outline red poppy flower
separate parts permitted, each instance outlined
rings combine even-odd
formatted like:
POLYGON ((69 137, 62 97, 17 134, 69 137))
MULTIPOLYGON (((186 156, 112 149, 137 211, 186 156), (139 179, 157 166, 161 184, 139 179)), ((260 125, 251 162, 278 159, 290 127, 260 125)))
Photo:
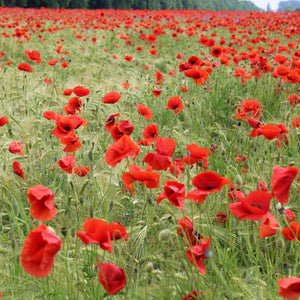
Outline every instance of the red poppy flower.
POLYGON ((56 118, 56 126, 52 131, 53 135, 58 138, 64 138, 68 136, 75 128, 75 123, 68 117, 63 116, 59 116, 57 120, 56 118))
POLYGON ((151 144, 159 137, 158 133, 158 129, 156 124, 152 124, 152 123, 148 125, 144 128, 143 135, 143 139, 151 144))
POLYGON ((24 174, 24 172, 22 167, 19 162, 15 161, 14 160, 13 165, 12 163, 14 173, 19 176, 24 180, 25 179, 24 174))
POLYGON ((111 104, 116 103, 120 98, 122 96, 118 93, 113 91, 107 94, 103 97, 103 103, 106 104, 111 104))
POLYGON ((44 81, 44 83, 48 84, 52 84, 52 80, 47 78, 45 78, 44 81))
POLYGON ((188 217, 182 217, 178 222, 177 234, 183 237, 185 236, 183 235, 190 237, 193 233, 193 224, 188 217))
POLYGON ((58 59, 56 59, 48 61, 48 65, 50 66, 54 66, 55 65, 59 62, 58 59))
POLYGON ((296 240, 300 241, 300 222, 294 223, 295 222, 291 222, 290 225, 290 227, 285 227, 281 232, 284 236, 286 240, 296 240))
POLYGON ((251 192, 243 199, 238 202, 229 204, 229 208, 232 214, 237 217, 240 221, 246 219, 252 220, 253 221, 257 221, 262 219, 266 216, 270 209, 270 203, 273 195, 263 191, 256 190, 251 192))
POLYGON ((18 154, 22 156, 23 156, 24 152, 22 152, 23 148, 23 144, 22 146, 21 142, 15 141, 17 142, 13 141, 10 145, 9 147, 9 151, 12 153, 18 154))
POLYGON ((46 111, 43 113, 43 117, 44 117, 48 120, 55 120, 57 115, 55 112, 51 111, 46 111))
POLYGON ((169 110, 174 110, 175 115, 176 115, 181 111, 183 110, 182 99, 178 96, 175 96, 171 97, 168 101, 166 109, 169 110))
POLYGON ((272 194, 276 197, 277 201, 283 204, 284 204, 288 203, 288 199, 290 187, 294 179, 297 175, 299 170, 295 167, 287 166, 289 167, 283 168, 278 166, 274 166, 276 167, 273 167, 273 174, 271 180, 272 190, 272 194))
POLYGON ((152 113, 151 109, 148 107, 142 104, 137 104, 136 106, 137 108, 137 112, 142 115, 144 116, 145 120, 147 120, 151 119, 153 114, 152 113))
POLYGON ((22 71, 31 72, 33 71, 32 67, 26 63, 21 63, 20 65, 19 63, 18 69, 22 71))
POLYGON ((220 191, 224 185, 229 184, 231 183, 230 179, 223 177, 219 176, 219 175, 212 171, 205 171, 200 173, 192 179, 192 184, 198 189, 196 189, 192 191, 187 194, 186 198, 196 203, 201 203, 205 200, 208 195, 216 191, 220 191))
POLYGON ((63 95, 69 96, 70 95, 74 92, 73 91, 72 89, 67 89, 63 90, 63 95))
POLYGON ((65 152, 74 152, 78 150, 81 146, 81 142, 80 142, 78 137, 72 132, 66 136, 60 139, 60 143, 67 146, 62 150, 65 152))
POLYGON ((180 299, 183 300, 195 300, 199 299, 199 295, 200 296, 203 298, 204 298, 204 294, 202 292, 199 294, 198 295, 197 291, 192 291, 192 292, 187 294, 187 295, 180 299))
POLYGON ((123 269, 114 265, 110 263, 103 263, 95 265, 99 268, 99 280, 104 289, 108 292, 109 295, 113 295, 116 294, 125 287, 126 283, 126 275, 123 269))
POLYGON ((75 174, 81 177, 82 177, 86 176, 90 169, 89 167, 84 166, 80 166, 78 167, 74 167, 73 170, 75 174))
POLYGON ((146 154, 146 155, 142 161, 147 163, 155 170, 167 170, 172 165, 171 162, 171 156, 172 156, 175 149, 176 143, 173 139, 167 138, 163 138, 165 139, 157 139, 156 142, 156 146, 157 146, 155 150, 157 153, 155 153, 151 152, 146 154))
POLYGON ((124 60, 131 62, 132 60, 132 56, 126 55, 124 58, 124 60))
POLYGON ((66 156, 60 160, 58 162, 60 168, 64 171, 70 174, 72 173, 73 166, 74 168, 75 166, 75 158, 72 154, 68 154, 68 156, 66 156))
POLYGON ((201 70, 201 67, 195 67, 195 66, 190 70, 188 70, 184 71, 184 75, 187 77, 189 77, 193 78, 194 82, 198 85, 203 86, 203 81, 207 81, 208 79, 208 75, 209 75, 207 71, 203 70, 201 70))
POLYGON ((2 116, 1 118, 0 116, 0 125, 1 127, 8 123, 9 123, 9 121, 6 116, 2 116))
POLYGON ((50 272, 53 266, 54 262, 54 257, 61 247, 61 241, 45 224, 41 224, 30 232, 25 240, 23 249, 21 255, 21 263, 25 271, 31 275, 37 277, 43 277, 47 276, 50 272))
POLYGON ((162 84, 164 79, 163 76, 162 72, 159 70, 157 70, 155 77, 156 77, 157 85, 158 85, 162 84))
POLYGON ((118 127, 119 131, 123 133, 125 135, 131 135, 132 131, 133 133, 134 127, 133 125, 130 121, 126 120, 122 120, 118 122, 118 127))
POLYGON ((26 49, 25 52, 25 53, 30 61, 36 61, 37 64, 40 64, 41 63, 40 54, 39 52, 34 50, 32 51, 26 49))
POLYGON ((75 115, 76 110, 79 112, 77 113, 81 113, 82 100, 76 97, 73 97, 69 99, 68 103, 64 108, 64 112, 68 115, 75 115))
POLYGON ((158 55, 157 51, 154 47, 153 49, 150 49, 149 52, 151 55, 156 56, 158 55))
POLYGON ((184 211, 185 190, 185 185, 176 181, 166 180, 165 182, 164 191, 160 193, 157 199, 157 204, 158 204, 165 198, 167 198, 172 205, 178 208, 182 211, 184 211))
POLYGON ((280 129, 275 125, 271 124, 267 124, 261 127, 261 132, 264 137, 269 140, 272 140, 276 138, 280 132, 280 129))
POLYGON ((203 168, 206 169, 207 169, 207 158, 209 155, 209 150, 205 148, 201 148, 195 144, 193 143, 191 144, 186 146, 186 148, 188 153, 189 154, 184 156, 184 160, 185 164, 190 165, 197 163, 198 167, 199 165, 199 161, 202 161, 203 163, 203 168))
POLYGON ((120 117, 120 113, 116 113, 118 114, 113 114, 109 116, 109 117, 105 122, 105 126, 104 124, 106 131, 110 132, 115 125, 116 124, 115 119, 116 117, 120 117))
POLYGON ((241 106, 237 107, 236 110, 236 114, 235 118, 238 118, 244 120, 247 118, 247 115, 250 111, 251 113, 252 118, 258 119, 260 116, 263 107, 259 101, 252 99, 245 99, 245 101, 241 103, 241 106))
POLYGON ((294 127, 295 128, 300 126, 300 116, 296 117, 292 122, 292 127, 294 127))
POLYGON ((123 88, 128 89, 128 88, 130 85, 130 83, 126 82, 125 81, 122 85, 123 88))
POLYGON ((56 213, 56 209, 54 205, 54 195, 52 191, 46 187, 42 185, 40 185, 29 188, 27 194, 29 203, 31 204, 30 213, 33 218, 40 221, 46 221, 51 220, 55 217, 56 213))
POLYGON ((264 217, 260 226, 260 238, 263 238, 272 236, 276 234, 279 227, 279 225, 275 217, 270 213, 268 213, 266 217, 264 217))
POLYGON ((68 62, 63 62, 61 65, 62 68, 66 68, 70 66, 69 65, 68 62))
POLYGON ((162 91, 162 89, 153 89, 152 91, 154 96, 157 97, 159 97, 162 91))
POLYGON ((139 146, 132 142, 130 136, 124 135, 124 136, 117 141, 117 142, 110 145, 105 153, 105 160, 107 164, 113 167, 115 167, 119 162, 120 164, 121 160, 127 157, 132 156, 136 157, 140 151, 140 150, 139 146))
POLYGON ((223 48, 218 46, 213 46, 210 52, 210 53, 213 57, 217 58, 221 56, 223 52, 223 48))
POLYGON ((169 169, 169 171, 170 173, 175 175, 176 179, 177 178, 182 174, 183 174, 184 170, 183 160, 181 158, 179 159, 175 159, 174 158, 173 163, 169 169))
POLYGON ((291 209, 284 209, 284 214, 288 222, 290 223, 294 221, 295 221, 296 217, 294 213, 291 209))
POLYGON ((88 96, 90 92, 89 89, 85 88, 81 86, 76 86, 72 91, 79 97, 88 96))
POLYGON ((227 214, 222 212, 218 212, 216 216, 216 221, 219 223, 226 223, 227 221, 227 214))
POLYGON ((279 286, 278 294, 279 296, 289 300, 298 298, 300 295, 300 278, 293 277, 289 277, 287 278, 283 278, 278 280, 278 288, 279 286))
POLYGON ((190 262, 195 266, 197 266, 199 272, 205 275, 206 275, 206 272, 204 264, 203 259, 207 259, 209 258, 205 255, 210 251, 209 246, 210 242, 210 238, 209 238, 197 244, 186 251, 186 255, 190 262))
POLYGON ((152 172, 152 168, 149 166, 147 166, 146 171, 143 170, 139 167, 129 163, 129 167, 130 171, 128 172, 124 172, 123 176, 121 178, 122 182, 123 182, 125 187, 130 193, 135 194, 134 189, 133 182, 134 182, 138 181, 140 184, 144 184, 148 189, 156 188, 160 187, 159 182, 160 174, 155 172, 152 172))
POLYGON ((79 238, 87 245, 92 244, 90 243, 98 244, 103 250, 108 251, 112 253, 113 251, 112 247, 111 240, 116 239, 114 240, 121 239, 123 236, 127 242, 128 238, 128 235, 124 226, 114 222, 110 224, 106 223, 104 220, 96 219, 89 219, 91 218, 85 220, 83 227, 85 231, 77 231, 76 233, 79 238))
POLYGON ((190 58, 189 56, 188 63, 189 64, 192 66, 190 67, 195 66, 200 66, 202 63, 201 59, 199 57, 195 56, 191 56, 190 58))

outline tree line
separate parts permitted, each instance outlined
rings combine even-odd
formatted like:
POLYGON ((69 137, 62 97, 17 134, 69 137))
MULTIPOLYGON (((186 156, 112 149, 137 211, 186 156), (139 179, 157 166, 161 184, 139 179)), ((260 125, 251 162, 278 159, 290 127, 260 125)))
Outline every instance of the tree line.
POLYGON ((49 8, 59 8, 100 9, 104 8, 107 9, 111 8, 120 9, 146 9, 150 10, 171 9, 196 9, 218 11, 216 10, 242 11, 259 10, 251 1, 227 0, 209 0, 211 1, 203 0, 0 0, 0 6, 11 7, 38 8, 42 7, 49 8))

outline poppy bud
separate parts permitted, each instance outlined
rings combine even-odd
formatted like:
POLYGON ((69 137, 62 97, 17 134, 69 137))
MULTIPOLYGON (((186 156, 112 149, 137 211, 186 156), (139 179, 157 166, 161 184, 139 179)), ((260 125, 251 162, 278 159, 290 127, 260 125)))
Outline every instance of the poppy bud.
POLYGON ((238 188, 242 188, 243 184, 243 180, 241 176, 240 175, 236 175, 235 178, 235 184, 238 188))
POLYGON ((160 230, 159 236, 159 240, 162 241, 167 241, 169 239, 171 232, 169 229, 165 229, 161 231, 160 230))
POLYGON ((283 249, 285 247, 285 243, 283 239, 283 238, 280 237, 276 242, 276 247, 279 249, 283 249))
POLYGON ((153 264, 154 263, 150 262, 145 266, 145 269, 147 273, 151 273, 153 270, 153 264))
POLYGON ((65 237, 67 234, 67 228, 66 227, 62 227, 61 230, 61 234, 65 237))

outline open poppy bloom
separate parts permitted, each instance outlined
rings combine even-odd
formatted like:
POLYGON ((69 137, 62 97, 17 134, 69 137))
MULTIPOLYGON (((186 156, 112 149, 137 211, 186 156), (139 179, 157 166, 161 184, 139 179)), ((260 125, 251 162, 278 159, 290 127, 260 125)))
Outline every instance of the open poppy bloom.
POLYGON ((283 204, 284 204, 288 203, 289 193, 290 187, 294 179, 297 175, 299 170, 295 167, 289 166, 285 168, 279 167, 280 166, 276 166, 274 167, 273 168, 273 172, 271 180, 272 190, 272 194, 276 197, 277 201, 283 204))
POLYGON ((147 166, 146 171, 143 170, 139 167, 135 165, 129 163, 129 167, 130 171, 128 172, 124 172, 123 176, 121 178, 124 184, 125 188, 129 190, 130 193, 135 194, 134 189, 133 182, 134 182, 138 181, 140 184, 144 184, 148 189, 156 188, 160 187, 159 182, 160 174, 155 172, 152 172, 152 168, 149 166, 147 166))
POLYGON ((162 91, 162 89, 153 89, 152 91, 154 96, 157 97, 159 97, 162 91))
POLYGON ((279 296, 290 300, 298 298, 300 295, 300 278, 294 277, 290 277, 286 278, 283 278, 278 280, 278 288, 279 286, 278 294, 279 296))
POLYGON ((75 167, 75 158, 71 153, 69 154, 60 160, 58 162, 60 168, 64 171, 70 174, 72 173, 73 167, 75 167))
POLYGON ((52 131, 53 135, 58 138, 64 138, 68 136, 75 128, 75 125, 69 117, 66 117, 61 115, 57 118, 56 119, 56 126, 52 131))
POLYGON ((290 227, 285 227, 281 232, 287 241, 288 240, 296 240, 300 241, 300 222, 294 223, 296 222, 291 222, 290 225, 290 227))
POLYGON ((272 236, 276 234, 278 229, 279 229, 279 225, 275 217, 270 213, 268 213, 266 217, 264 217, 262 222, 260 226, 260 238, 263 238, 272 236))
POLYGON ((186 255, 190 262, 195 266, 197 266, 199 272, 205 275, 206 275, 206 272, 204 264, 203 259, 207 259, 209 258, 205 255, 210 251, 209 246, 210 242, 210 238, 209 238, 197 244, 186 251, 186 255))
POLYGON ((280 132, 280 128, 278 128, 278 126, 271 124, 267 124, 261 127, 261 132, 264 137, 269 140, 273 140, 274 139, 278 136, 280 132))
POLYGON ((110 263, 102 263, 96 265, 99 269, 99 280, 104 289, 108 292, 109 295, 113 295, 116 294, 125 287, 126 283, 126 275, 124 271, 121 267, 118 267, 110 263))
POLYGON ((236 114, 235 118, 240 118, 238 119, 245 120, 247 117, 247 115, 250 111, 251 113, 251 117, 255 119, 258 119, 260 116, 263 107, 259 101, 252 99, 245 99, 245 101, 241 103, 241 106, 237 107, 236 110, 236 114))
POLYGON ((142 104, 138 104, 136 105, 137 109, 137 112, 142 115, 144 116, 145 120, 147 120, 151 119, 153 114, 150 108, 142 104))
POLYGON ((160 193, 157 199, 157 204, 158 204, 165 198, 167 198, 172 205, 178 208, 182 211, 184 211, 185 190, 185 185, 179 182, 174 181, 170 180, 166 180, 165 182, 164 191, 160 193))
POLYGON ((178 96, 175 96, 171 97, 168 101, 166 109, 169 110, 174 110, 175 115, 176 115, 181 111, 183 110, 182 99, 178 96))
POLYGON ((18 69, 22 71, 31 72, 33 71, 32 67, 30 65, 26 63, 22 63, 18 65, 18 69))
POLYGON ((12 163, 14 173, 19 176, 24 180, 25 179, 24 174, 24 172, 22 167, 19 162, 15 161, 14 160, 13 165, 12 163))
POLYGON ((124 226, 114 222, 110 224, 106 223, 104 220, 96 219, 92 219, 88 218, 90 219, 86 219, 83 226, 85 231, 77 231, 76 233, 79 238, 87 245, 92 243, 97 244, 101 247, 100 248, 106 251, 113 252, 111 240, 116 240, 120 239, 124 237, 127 242, 128 238, 128 235, 124 226))
POLYGON ((124 136, 120 138, 117 142, 110 145, 105 153, 105 160, 107 164, 113 167, 114 167, 119 163, 125 158, 130 156, 134 156, 134 160, 140 151, 140 150, 139 146, 132 142, 130 136, 124 135, 124 136))
POLYGON ((18 142, 13 141, 10 145, 9 147, 9 151, 12 153, 21 155, 22 157, 24 154, 25 153, 21 150, 23 150, 23 146, 20 142, 16 141, 18 142))
POLYGON ((41 224, 30 232, 25 240, 23 249, 21 255, 21 263, 25 271, 31 275, 37 277, 44 277, 48 275, 52 269, 54 262, 54 257, 61 247, 61 241, 45 224, 41 224))
POLYGON ((202 86, 204 85, 203 81, 207 81, 208 79, 209 74, 208 73, 206 70, 201 70, 201 67, 197 67, 195 65, 192 69, 184 71, 184 75, 187 77, 193 78, 194 82, 198 85, 202 86))
POLYGON ((2 116, 1 118, 0 116, 0 125, 1 127, 8 123, 9 123, 9 121, 6 116, 2 116))
POLYGON ((54 205, 54 195, 52 191, 46 187, 42 185, 38 185, 28 189, 27 195, 29 203, 31 204, 30 213, 33 218, 40 221, 47 221, 51 220, 55 217, 56 213, 56 209, 54 205))
POLYGON ((189 154, 184 156, 184 163, 187 165, 191 165, 197 163, 198 167, 199 165, 199 161, 202 161, 203 163, 203 168, 206 169, 207 169, 207 158, 209 155, 209 150, 205 148, 201 148, 195 144, 193 143, 191 144, 186 146, 186 148, 188 153, 189 154))
POLYGON ((231 183, 230 179, 223 177, 220 176, 216 173, 212 171, 205 171, 200 173, 192 179, 192 184, 198 189, 196 189, 192 191, 187 194, 186 198, 196 203, 201 203, 205 200, 208 195, 216 191, 220 191, 224 185, 230 184, 231 183))
POLYGON ((81 146, 81 142, 80 142, 78 137, 72 132, 70 134, 65 137, 61 138, 60 141, 61 144, 66 145, 64 149, 62 150, 65 152, 74 152, 78 150, 81 146))
POLYGON ((246 219, 254 221, 258 221, 266 217, 270 209, 270 203, 273 195, 264 191, 260 191, 256 190, 251 192, 243 199, 238 202, 229 204, 229 208, 232 214, 237 217, 240 221, 246 219))
POLYGON ((121 94, 113 91, 107 94, 103 97, 103 103, 106 104, 111 104, 115 103, 120 100, 121 94))
POLYGON ((146 154, 142 161, 147 163, 155 170, 167 170, 172 165, 171 160, 171 156, 172 156, 175 149, 176 143, 173 139, 168 138, 164 138, 162 139, 160 138, 156 140, 156 146, 155 151, 158 153, 155 153, 151 152, 146 154))
POLYGON ((76 110, 79 112, 77 113, 81 113, 82 100, 77 97, 73 97, 71 98, 70 98, 67 104, 64 108, 64 112, 68 115, 75 115, 76 110))
POLYGON ((142 144, 151 145, 154 143, 155 139, 159 138, 157 125, 152 123, 150 124, 149 124, 144 128, 142 140, 140 143, 142 144))
POLYGON ((76 94, 75 95, 79 97, 88 96, 90 92, 89 89, 85 88, 81 86, 75 86, 77 87, 73 88, 72 92, 76 94))

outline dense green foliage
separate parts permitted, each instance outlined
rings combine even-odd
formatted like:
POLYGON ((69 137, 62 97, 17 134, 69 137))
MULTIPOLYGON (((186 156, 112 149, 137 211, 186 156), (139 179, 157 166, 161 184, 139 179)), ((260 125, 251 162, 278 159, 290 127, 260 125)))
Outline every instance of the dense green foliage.
POLYGON ((284 11, 293 10, 291 11, 295 10, 295 9, 300 7, 300 1, 296 1, 292 0, 293 1, 283 1, 279 2, 278 6, 278 10, 284 11))
MULTIPOLYGON (((216 11, 220 10, 239 11, 248 11, 252 10, 255 11, 259 10, 251 1, 227 0, 213 0, 209 1, 201 0, 71 0, 0 0, 0 5, 3 6, 13 7, 15 6, 28 8, 31 7, 64 8, 78 8, 99 9, 103 8, 134 9, 147 9, 151 10, 170 9, 192 9, 211 10, 216 11)), ((293 3, 297 1, 289 1, 293 3)))

